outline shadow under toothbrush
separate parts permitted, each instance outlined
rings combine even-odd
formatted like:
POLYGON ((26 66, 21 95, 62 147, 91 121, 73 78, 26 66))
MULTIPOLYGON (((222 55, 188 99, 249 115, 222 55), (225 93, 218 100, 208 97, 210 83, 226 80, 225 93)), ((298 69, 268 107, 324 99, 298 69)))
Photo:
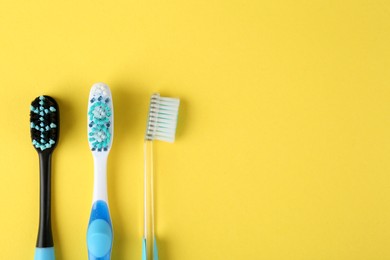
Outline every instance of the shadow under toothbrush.
MULTIPOLYGON (((120 187, 123 182, 123 170, 119 169, 116 165, 123 165, 123 162, 128 163, 133 159, 128 157, 128 152, 115 152, 118 151, 129 151, 131 146, 126 142, 130 140, 135 143, 140 143, 139 154, 143 155, 143 143, 150 99, 150 97, 153 93, 144 88, 137 83, 123 81, 121 82, 107 82, 110 86, 113 97, 114 111, 114 127, 113 144, 108 161, 108 182, 109 202, 111 214, 113 219, 114 237, 112 256, 113 259, 124 260, 128 258, 122 249, 127 248, 132 251, 141 254, 141 243, 142 239, 136 234, 142 234, 142 225, 143 221, 142 214, 137 214, 134 220, 124 219, 121 209, 124 205, 121 201, 121 192, 116 192, 116 187, 120 187), (134 225, 134 235, 126 234, 125 229, 121 228, 129 223, 140 223, 140 225, 134 225)), ((183 118, 187 118, 187 102, 180 97, 181 102, 179 112, 177 132, 176 136, 179 138, 183 135, 183 118)), ((157 240, 159 251, 159 258, 169 260, 169 244, 167 240, 159 236, 157 231, 157 240)), ((132 189, 138 189, 137 194, 143 194, 143 176, 142 172, 130 172, 132 175, 130 184, 135 183, 132 189)), ((143 206, 142 201, 139 201, 139 196, 129 200, 137 204, 141 212, 143 212, 143 206)), ((158 180, 159 176, 155 176, 156 184, 156 194, 159 189, 158 180)), ((162 92, 160 95, 170 97, 177 97, 168 93, 162 92)), ((158 229, 158 212, 155 212, 156 216, 156 226, 158 229)), ((158 204, 158 198, 155 198, 155 204, 158 204)), ((155 156, 155 167, 158 163, 155 156)), ((139 163, 138 161, 134 160, 135 165, 139 163)))
POLYGON ((188 128, 187 124, 189 124, 188 115, 189 117, 188 108, 188 103, 185 98, 179 97, 180 101, 180 104, 178 114, 177 125, 176 134, 176 138, 174 139, 180 139, 184 134, 186 130, 186 128, 188 128))
MULTIPOLYGON (((159 259, 170 260, 170 255, 171 249, 170 245, 175 244, 175 242, 168 239, 163 236, 160 236, 158 230, 160 225, 159 224, 159 201, 160 197, 155 195, 164 193, 163 189, 166 190, 170 187, 162 187, 161 182, 159 180, 164 178, 164 170, 159 167, 160 158, 159 154, 164 153, 163 148, 160 149, 159 143, 164 141, 156 141, 153 150, 153 157, 154 177, 154 190, 155 194, 154 199, 154 210, 155 220, 154 220, 156 228, 156 238, 158 249, 158 253, 159 259)), ((187 127, 188 116, 188 108, 186 99, 181 96, 164 92, 160 92, 161 96, 166 97, 176 98, 180 99, 180 103, 178 115, 176 132, 175 137, 175 142, 181 139, 184 134, 187 127)), ((167 227, 170 228, 175 228, 173 227, 167 227)))
MULTIPOLYGON (((124 248, 130 248, 132 252, 137 252, 137 244, 141 245, 141 240, 135 235, 127 234, 126 229, 122 228, 130 223, 136 223, 140 222, 136 219, 131 220, 124 218, 122 210, 126 204, 122 202, 123 196, 118 195, 123 193, 118 191, 118 187, 122 187, 124 176, 127 173, 120 169, 118 165, 128 164, 133 162, 136 163, 135 159, 129 158, 128 151, 135 145, 129 145, 128 141, 134 138, 133 142, 140 140, 136 134, 137 130, 136 127, 143 126, 146 122, 142 115, 139 108, 142 104, 145 94, 138 92, 129 91, 129 89, 141 89, 129 84, 121 84, 109 83, 111 89, 114 108, 114 131, 112 148, 108 160, 108 183, 109 201, 110 209, 113 221, 114 235, 114 239, 112 255, 112 259, 124 260, 129 258, 125 253, 124 248)), ((137 182, 138 175, 143 176, 137 172, 131 171, 128 173, 134 176, 125 179, 135 180, 128 182, 128 187, 137 182)), ((133 198, 129 200, 138 204, 137 198, 133 198)), ((137 185, 133 185, 130 189, 137 189, 137 185)), ((136 225, 131 230, 137 230, 136 225)), ((131 194, 126 193, 128 199, 131 194)))
POLYGON ((170 246, 171 242, 166 239, 163 238, 165 237, 159 237, 161 238, 157 238, 158 252, 159 259, 169 260, 170 258, 169 251, 170 253, 170 246))
POLYGON ((59 156, 57 155, 61 150, 62 142, 67 139, 69 134, 72 130, 73 127, 72 118, 74 118, 75 112, 72 106, 65 100, 51 96, 56 100, 58 104, 60 116, 60 124, 59 139, 58 144, 53 153, 52 162, 52 194, 52 206, 51 204, 52 212, 52 229, 56 260, 62 260, 63 256, 60 238, 58 234, 59 234, 59 229, 57 220, 60 215, 58 208, 57 198, 56 193, 57 187, 61 186, 58 182, 58 177, 56 176, 58 172, 58 164, 59 156))

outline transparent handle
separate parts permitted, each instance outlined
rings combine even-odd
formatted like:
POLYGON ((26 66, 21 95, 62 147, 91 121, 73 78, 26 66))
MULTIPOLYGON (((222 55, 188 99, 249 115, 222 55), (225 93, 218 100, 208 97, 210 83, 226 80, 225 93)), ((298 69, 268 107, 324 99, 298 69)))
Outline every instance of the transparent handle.
POLYGON ((145 156, 144 187, 144 247, 146 260, 156 260, 154 249, 154 242, 155 238, 154 229, 154 190, 153 183, 154 179, 153 168, 153 141, 145 141, 144 148, 145 156))

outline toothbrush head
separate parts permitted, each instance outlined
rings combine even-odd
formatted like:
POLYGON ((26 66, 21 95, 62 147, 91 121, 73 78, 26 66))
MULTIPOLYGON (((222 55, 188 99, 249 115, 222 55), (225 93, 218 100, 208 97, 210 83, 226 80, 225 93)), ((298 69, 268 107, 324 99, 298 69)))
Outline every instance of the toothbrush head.
POLYGON ((52 152, 56 146, 58 142, 59 134, 59 110, 57 102, 53 98, 49 96, 39 96, 32 101, 30 108, 30 131, 31 135, 32 143, 36 150, 41 153, 44 152, 52 152))
POLYGON ((113 136, 113 107, 111 91, 107 85, 103 83, 97 83, 92 86, 89 97, 88 114, 88 138, 90 149, 94 152, 108 152, 111 148, 113 136))
POLYGON ((174 142, 175 138, 179 105, 180 104, 180 100, 176 98, 161 97, 157 92, 151 96, 151 99, 149 109, 147 125, 146 130, 145 139, 150 141, 155 140, 160 140, 170 142, 174 142))

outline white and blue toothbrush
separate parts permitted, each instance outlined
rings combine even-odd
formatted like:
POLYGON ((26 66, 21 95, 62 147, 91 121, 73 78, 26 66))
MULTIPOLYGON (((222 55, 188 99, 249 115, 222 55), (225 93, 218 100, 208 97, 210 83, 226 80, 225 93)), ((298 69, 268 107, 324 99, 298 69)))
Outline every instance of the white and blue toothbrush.
POLYGON ((112 145, 113 137, 113 107, 111 91, 108 86, 103 83, 97 83, 92 86, 89 97, 88 112, 88 136, 89 146, 92 152, 94 161, 94 187, 92 208, 88 227, 87 236, 88 260, 110 260, 113 240, 113 229, 108 205, 107 184, 107 158, 112 145))
POLYGON ((158 260, 158 255, 157 242, 155 234, 154 211, 154 181, 153 158, 153 140, 159 140, 174 143, 175 137, 180 100, 175 98, 161 97, 157 92, 151 96, 148 117, 145 137, 144 148, 145 157, 144 166, 144 233, 142 247, 142 260, 158 260))

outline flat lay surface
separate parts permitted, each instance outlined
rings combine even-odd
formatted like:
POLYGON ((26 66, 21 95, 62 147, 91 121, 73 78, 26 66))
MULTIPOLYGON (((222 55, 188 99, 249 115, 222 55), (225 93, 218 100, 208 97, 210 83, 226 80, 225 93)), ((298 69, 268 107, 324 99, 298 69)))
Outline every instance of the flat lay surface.
POLYGON ((95 82, 104 82, 111 88, 114 110, 114 130, 112 147, 108 159, 108 197, 114 235, 112 260, 140 260, 143 229, 143 186, 144 154, 143 147, 149 100, 152 93, 159 92, 163 96, 181 98, 176 139, 173 144, 157 140, 154 145, 155 160, 156 230, 161 260, 223 260, 256 259, 279 260, 382 260, 390 257, 390 2, 366 0, 344 1, 260 1, 256 0, 160 1, 0 1, 0 83, 2 94, 0 105, 2 148, 0 152, 0 193, 2 208, 0 216, 0 259, 22 260, 33 259, 39 220, 39 174, 38 155, 31 142, 29 118, 31 100, 43 94, 53 96, 58 102, 61 126, 58 144, 53 154, 52 171, 52 221, 56 260, 87 260, 86 234, 92 205, 93 185, 93 160, 87 137, 87 113, 89 90, 95 82))

